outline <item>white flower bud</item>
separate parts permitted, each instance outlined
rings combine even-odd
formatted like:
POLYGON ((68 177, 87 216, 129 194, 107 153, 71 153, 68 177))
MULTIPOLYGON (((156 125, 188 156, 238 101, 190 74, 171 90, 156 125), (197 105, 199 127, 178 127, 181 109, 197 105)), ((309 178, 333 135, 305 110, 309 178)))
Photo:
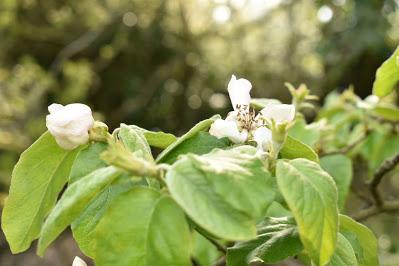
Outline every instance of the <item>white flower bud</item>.
POLYGON ((267 106, 260 111, 264 118, 272 120, 274 120, 276 124, 280 124, 287 123, 291 122, 295 117, 295 106, 290 104, 268 104, 267 106))
POLYGON ((236 121, 232 120, 228 120, 218 119, 211 125, 209 132, 212 135, 218 138, 221 138, 226 137, 236 144, 245 142, 248 136, 248 135, 247 131, 244 131, 240 132, 237 125, 236 121))
POLYGON ((245 106, 249 107, 250 101, 251 100, 250 93, 252 87, 251 83, 247 80, 242 78, 237 80, 235 75, 232 75, 232 77, 228 85, 228 90, 229 94, 234 110, 236 110, 238 105, 239 106, 245 106))
POLYGON ((254 131, 253 136, 254 141, 257 142, 257 146, 258 150, 262 150, 262 151, 266 152, 269 150, 269 146, 271 142, 272 144, 272 131, 265 127, 259 127, 254 131))
POLYGON ((50 114, 46 118, 46 125, 49 131, 54 137, 59 146, 67 150, 71 150, 89 141, 89 135, 88 131, 92 128, 94 121, 90 107, 86 105, 78 103, 75 103, 64 106, 59 104, 53 104, 48 107, 50 114))
POLYGON ((76 256, 73 261, 72 266, 87 266, 86 262, 80 258, 81 257, 76 256))

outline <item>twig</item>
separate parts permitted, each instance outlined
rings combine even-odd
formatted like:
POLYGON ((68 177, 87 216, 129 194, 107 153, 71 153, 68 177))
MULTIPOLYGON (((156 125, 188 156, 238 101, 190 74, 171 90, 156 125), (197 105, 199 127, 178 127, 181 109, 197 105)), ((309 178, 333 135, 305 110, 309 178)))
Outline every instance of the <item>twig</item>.
POLYGON ((344 147, 341 149, 329 152, 324 153, 322 154, 323 156, 330 155, 341 154, 345 154, 347 153, 360 144, 366 139, 369 134, 369 130, 365 131, 364 135, 349 145, 344 147))
POLYGON ((394 169, 399 162, 399 153, 391 158, 384 161, 374 174, 373 178, 369 184, 369 190, 373 198, 374 204, 370 207, 361 211, 357 214, 353 216, 354 219, 359 220, 363 220, 378 214, 385 212, 395 212, 399 211, 399 201, 384 201, 383 197, 378 189, 379 186, 384 176, 389 172, 394 169))
POLYGON ((369 189, 374 199, 376 205, 379 207, 383 206, 384 204, 383 198, 378 189, 378 187, 382 180, 385 175, 389 172, 395 168, 395 167, 399 162, 399 153, 393 157, 387 160, 385 160, 375 173, 372 180, 369 185, 369 189))

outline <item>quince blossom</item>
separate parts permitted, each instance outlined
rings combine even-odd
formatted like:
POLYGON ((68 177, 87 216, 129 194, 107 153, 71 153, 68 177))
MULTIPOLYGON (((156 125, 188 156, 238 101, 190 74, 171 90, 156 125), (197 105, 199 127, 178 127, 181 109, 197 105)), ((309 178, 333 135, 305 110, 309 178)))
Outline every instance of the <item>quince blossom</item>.
POLYGON ((94 126, 94 120, 91 109, 86 105, 78 103, 74 103, 65 106, 58 104, 53 104, 48 107, 50 114, 46 118, 46 125, 49 131, 54 137, 58 145, 64 149, 71 150, 89 141, 89 130, 94 126))

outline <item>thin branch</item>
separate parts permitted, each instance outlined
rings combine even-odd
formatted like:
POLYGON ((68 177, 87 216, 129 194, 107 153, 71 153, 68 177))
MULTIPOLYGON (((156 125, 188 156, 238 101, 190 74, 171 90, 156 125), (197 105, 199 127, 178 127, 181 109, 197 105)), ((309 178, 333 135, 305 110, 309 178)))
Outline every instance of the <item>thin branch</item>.
POLYGON ((383 206, 384 204, 383 198, 381 194, 378 189, 379 185, 386 174, 395 168, 395 167, 399 162, 399 153, 393 157, 387 160, 385 160, 375 173, 372 180, 369 185, 369 189, 374 199, 376 205, 379 207, 383 206))
POLYGON ((399 212, 399 201, 384 201, 383 197, 378 189, 381 182, 384 177, 388 173, 394 169, 399 163, 399 153, 391 158, 384 161, 381 165, 376 171, 373 178, 369 184, 369 190, 374 200, 374 204, 370 207, 366 209, 362 210, 357 214, 353 216, 354 219, 359 220, 363 220, 381 213, 386 212, 399 212))
POLYGON ((369 133, 368 129, 367 131, 365 131, 364 135, 349 145, 344 147, 341 149, 329 152, 327 152, 322 154, 323 156, 330 155, 341 154, 345 154, 347 153, 360 144, 368 137, 369 133))

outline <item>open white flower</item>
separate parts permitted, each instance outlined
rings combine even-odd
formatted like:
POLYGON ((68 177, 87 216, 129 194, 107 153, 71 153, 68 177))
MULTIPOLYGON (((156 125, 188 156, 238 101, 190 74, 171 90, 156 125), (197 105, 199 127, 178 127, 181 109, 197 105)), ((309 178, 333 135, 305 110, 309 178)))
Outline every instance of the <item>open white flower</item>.
POLYGON ((48 107, 50 114, 46 118, 46 125, 49 131, 54 137, 59 146, 67 150, 71 150, 89 141, 89 130, 93 127, 94 121, 90 107, 86 105, 78 103, 74 103, 65 106, 58 104, 53 104, 48 107))
POLYGON ((81 257, 76 256, 73 261, 72 266, 87 266, 86 262, 80 258, 81 257))
POLYGON ((280 124, 287 123, 291 122, 295 117, 295 106, 290 104, 279 104, 275 103, 277 104, 269 104, 264 108, 260 111, 263 117, 267 119, 274 120, 276 124, 280 124))
POLYGON ((226 137, 236 144, 245 142, 248 136, 248 134, 246 130, 244 130, 240 132, 236 121, 234 120, 229 120, 217 119, 211 126, 209 132, 212 135, 218 138, 221 138, 226 137))
POLYGON ((228 91, 231 102, 234 110, 239 109, 238 107, 244 107, 249 108, 250 100, 251 100, 250 93, 252 86, 250 82, 246 79, 240 78, 242 79, 237 79, 235 75, 232 75, 231 79, 228 85, 228 91))
POLYGON ((254 141, 257 142, 257 146, 258 150, 264 151, 268 151, 269 149, 269 147, 272 141, 272 131, 269 129, 265 127, 259 127, 254 131, 253 136, 254 141))

